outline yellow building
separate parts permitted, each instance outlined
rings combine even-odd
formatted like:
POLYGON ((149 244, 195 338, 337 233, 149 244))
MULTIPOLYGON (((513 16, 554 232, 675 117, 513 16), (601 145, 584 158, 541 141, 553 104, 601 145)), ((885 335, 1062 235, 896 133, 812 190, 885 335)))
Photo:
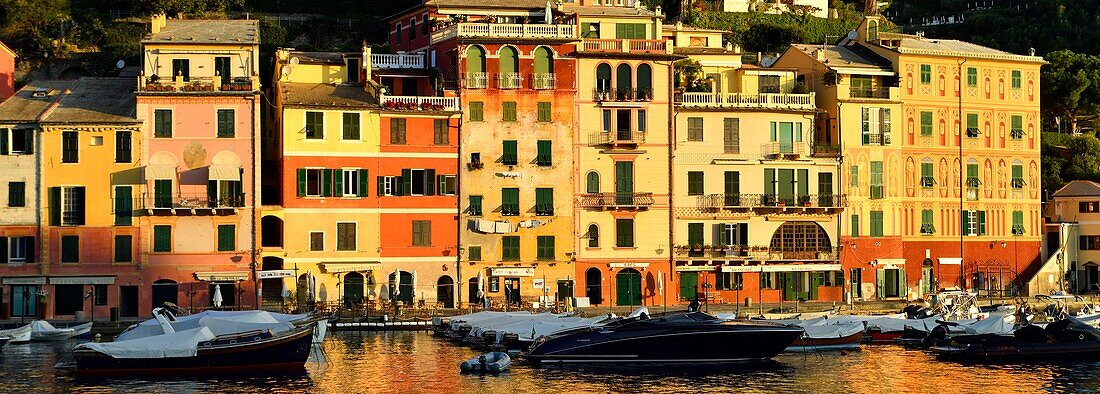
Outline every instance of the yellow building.
POLYGON ((1068 183, 1060 189, 1054 192, 1046 206, 1044 216, 1050 220, 1046 225, 1047 249, 1045 255, 1049 257, 1028 284, 1030 294, 1049 294, 1054 291, 1067 291, 1073 294, 1085 294, 1100 287, 1100 237, 1100 196, 1100 183, 1083 180, 1076 180, 1068 183))

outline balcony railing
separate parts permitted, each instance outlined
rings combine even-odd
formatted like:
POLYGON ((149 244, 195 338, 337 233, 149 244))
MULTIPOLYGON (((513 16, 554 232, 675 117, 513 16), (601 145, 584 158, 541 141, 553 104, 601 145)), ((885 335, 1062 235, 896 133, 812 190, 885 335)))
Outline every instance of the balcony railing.
POLYGON ((556 88, 556 79, 554 73, 536 73, 531 75, 532 89, 539 90, 551 90, 556 88))
POLYGON ((703 258, 754 261, 835 261, 840 257, 838 248, 804 249, 795 249, 773 248, 766 246, 724 245, 681 245, 674 248, 674 256, 680 258, 690 257, 695 258, 703 258))
POLYGON ((598 102, 609 101, 650 101, 653 97, 653 92, 652 88, 622 89, 597 88, 593 90, 593 100, 598 102))
POLYGON ((156 79, 142 75, 138 77, 137 91, 146 92, 181 93, 193 93, 197 94, 234 92, 241 93, 258 91, 260 87, 260 81, 258 77, 233 77, 223 81, 220 76, 202 77, 189 77, 185 81, 183 77, 169 78, 161 77, 156 79))
POLYGON ((808 195, 788 194, 711 194, 697 197, 697 207, 703 209, 725 209, 732 210, 766 208, 844 208, 845 195, 827 194, 818 195, 812 194, 808 195))
POLYGON ((863 133, 862 137, 863 139, 863 145, 875 145, 879 146, 891 144, 891 138, 889 132, 881 131, 870 131, 872 132, 863 133))
POLYGON ((891 96, 889 87, 882 87, 874 88, 851 86, 850 89, 850 97, 853 98, 882 99, 889 99, 891 96))
POLYGON ((380 101, 384 108, 390 109, 425 110, 448 111, 460 111, 459 97, 453 97, 415 96, 396 96, 380 95, 380 101))
POLYGON ((772 157, 779 158, 791 156, 800 156, 805 155, 807 148, 806 144, 803 142, 769 142, 761 145, 761 153, 766 157, 772 157))
POLYGON ((508 24, 486 23, 457 23, 432 32, 432 42, 434 43, 454 38, 507 38, 530 39, 560 39, 569 40, 578 38, 576 25, 568 24, 508 24))
POLYGON ((665 40, 643 39, 583 39, 578 48, 578 52, 605 53, 653 54, 671 54, 673 46, 670 42, 665 40))
POLYGON ((815 93, 800 94, 770 93, 751 94, 747 93, 682 93, 677 98, 677 104, 683 107, 747 108, 772 108, 812 110, 816 109, 815 93))
POLYGON ((652 193, 640 193, 608 192, 606 193, 592 193, 582 195, 580 199, 580 206, 584 208, 617 209, 642 209, 647 208, 652 205, 654 201, 652 193))
POLYGON ((841 150, 839 145, 834 145, 826 144, 816 143, 812 145, 812 156, 817 157, 840 157, 841 150))
POLYGON ((141 201, 143 209, 152 211, 161 210, 188 210, 211 209, 231 209, 244 207, 246 202, 245 198, 245 194, 219 195, 212 198, 206 193, 185 193, 167 194, 145 193, 141 201))
POLYGON ((487 87, 488 77, 487 73, 481 72, 476 73, 470 73, 466 74, 463 78, 463 84, 465 88, 472 89, 483 89, 487 87))
POLYGON ((594 132, 589 135, 589 146, 596 146, 606 145, 615 146, 624 146, 631 145, 635 146, 645 142, 646 136, 646 132, 636 131, 630 131, 622 130, 611 132, 594 132))
POLYGON ((519 89, 522 85, 522 79, 519 73, 499 73, 498 76, 498 85, 500 89, 519 89))
POLYGON ((417 53, 415 54, 371 54, 371 67, 375 69, 420 69, 425 68, 424 55, 417 53))

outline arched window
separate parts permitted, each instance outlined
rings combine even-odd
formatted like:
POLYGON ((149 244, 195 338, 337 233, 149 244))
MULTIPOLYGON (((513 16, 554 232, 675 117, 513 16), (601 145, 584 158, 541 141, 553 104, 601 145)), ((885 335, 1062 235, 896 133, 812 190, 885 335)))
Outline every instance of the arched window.
POLYGON ((926 157, 922 159, 920 166, 921 171, 920 176, 920 185, 924 188, 931 188, 936 184, 935 175, 935 164, 931 158, 926 157))
POLYGON ((485 74, 485 52, 480 46, 469 46, 466 51, 466 84, 468 88, 484 88, 486 79, 485 74))
POLYGON ((518 88, 519 83, 518 66, 518 53, 513 47, 505 46, 500 49, 499 54, 499 79, 501 88, 518 88))
POLYGON ((814 257, 817 251, 825 251, 831 249, 831 242, 828 235, 822 227, 816 222, 786 222, 776 230, 769 245, 773 251, 783 253, 785 259, 805 259, 814 257))
POLYGON ((652 99, 653 95, 652 84, 652 69, 650 65, 642 63, 637 70, 637 94, 639 99, 652 99))
POLYGON ((599 227, 595 224, 591 224, 588 228, 588 247, 595 248, 599 247, 599 227))
POLYGON ((544 46, 539 46, 534 52, 534 70, 533 81, 535 89, 554 89, 554 75, 553 54, 551 50, 544 46))
POLYGON ((872 20, 868 22, 867 35, 867 40, 878 40, 878 25, 877 21, 872 20))
POLYGON ((600 91, 605 91, 610 90, 611 86, 611 66, 605 63, 602 63, 597 66, 596 71, 596 89, 600 91))
POLYGON ((591 193, 592 194, 600 192, 600 181, 599 174, 595 171, 590 171, 587 175, 586 189, 587 193, 591 193))
POLYGON ((616 91, 619 99, 625 99, 631 94, 632 88, 632 82, 633 74, 630 66, 624 63, 616 67, 616 91))

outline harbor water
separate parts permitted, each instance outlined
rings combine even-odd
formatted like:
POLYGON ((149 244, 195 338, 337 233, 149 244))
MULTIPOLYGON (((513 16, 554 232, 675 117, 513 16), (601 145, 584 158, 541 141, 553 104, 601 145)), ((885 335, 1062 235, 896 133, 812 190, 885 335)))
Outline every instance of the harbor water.
POLYGON ((1100 361, 990 365, 968 365, 938 361, 929 354, 896 346, 865 346, 863 351, 779 356, 774 361, 748 364, 706 365, 531 367, 518 362, 500 376, 459 375, 459 362, 477 355, 476 351, 441 340, 423 332, 333 332, 323 345, 325 357, 313 357, 303 372, 274 376, 174 376, 150 378, 86 379, 55 372, 54 364, 65 359, 74 342, 9 345, 0 354, 0 393, 77 392, 273 392, 406 393, 659 392, 772 392, 859 393, 1094 392, 1100 391, 1100 361))

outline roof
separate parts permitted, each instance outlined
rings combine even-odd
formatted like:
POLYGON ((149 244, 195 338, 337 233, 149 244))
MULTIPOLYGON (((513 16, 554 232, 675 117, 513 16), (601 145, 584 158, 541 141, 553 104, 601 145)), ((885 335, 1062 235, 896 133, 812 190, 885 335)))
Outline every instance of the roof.
POLYGON ((674 54, 695 55, 741 55, 741 53, 730 50, 726 50, 725 48, 703 47, 674 47, 674 54))
POLYGON ((790 46, 804 53, 812 59, 816 59, 814 51, 824 49, 826 60, 824 64, 831 67, 864 68, 892 71, 891 63, 863 47, 855 46, 825 45, 815 44, 793 44, 790 46))
POLYGON ((44 81, 33 81, 27 84, 4 102, 0 103, 0 122, 14 123, 29 122, 37 122, 42 114, 55 102, 60 99, 64 91, 72 86, 75 81, 65 81, 48 80, 44 81), (41 89, 45 90, 47 94, 46 98, 34 98, 31 94, 41 89))
POLYGON ((147 43, 166 43, 207 44, 217 43, 226 44, 259 44, 259 29, 257 20, 168 20, 160 32, 148 35, 142 42, 147 43))
POLYGON ((340 52, 322 52, 300 51, 289 51, 289 57, 298 57, 300 62, 315 63, 345 64, 344 59, 348 53, 340 52))
POLYGON ((0 42, 0 50, 4 50, 6 52, 10 53, 12 56, 17 58, 19 56, 16 52, 1 41, 0 42))
POLYGON ((545 8, 547 3, 545 0, 427 0, 424 5, 439 7, 466 7, 489 8, 545 8))
POLYGON ((129 78, 107 78, 88 77, 79 79, 68 94, 64 95, 56 109, 48 114, 42 123, 136 123, 135 112, 136 105, 134 92, 135 86, 134 80, 129 78))
POLYGON ((1100 196, 1100 183, 1084 180, 1075 180, 1068 183, 1053 194, 1053 197, 1091 197, 1100 196))
POLYGON ((899 53, 908 54, 946 56, 966 56, 999 60, 1045 63, 1041 56, 1020 55, 960 40, 931 38, 915 35, 896 33, 880 33, 880 40, 886 39, 898 41, 899 47, 883 46, 885 48, 899 53))
POLYGON ((948 39, 910 38, 901 38, 901 48, 958 52, 998 54, 1005 55, 1014 55, 1011 53, 1007 52, 964 41, 948 39))
POLYGON ((647 9, 641 8, 613 6, 584 6, 565 4, 563 9, 567 12, 574 12, 580 16, 638 16, 651 17, 655 16, 654 12, 647 9))
POLYGON ((282 104, 286 106, 350 107, 357 107, 378 106, 377 98, 371 93, 366 91, 363 86, 353 85, 337 85, 317 83, 302 83, 284 82, 279 84, 282 104))
POLYGON ((696 27, 685 25, 663 24, 662 29, 665 32, 698 32, 721 33, 732 33, 727 30, 709 29, 696 27))

